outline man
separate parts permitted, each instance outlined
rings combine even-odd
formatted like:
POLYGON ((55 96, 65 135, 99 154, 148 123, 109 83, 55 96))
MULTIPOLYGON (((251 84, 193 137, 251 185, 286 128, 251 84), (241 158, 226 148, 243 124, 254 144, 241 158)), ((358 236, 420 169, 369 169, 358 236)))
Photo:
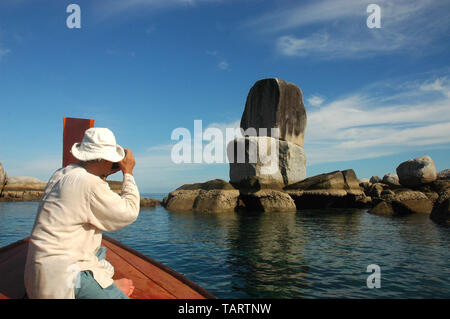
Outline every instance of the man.
POLYGON ((114 134, 108 128, 89 128, 85 133, 82 142, 73 144, 71 152, 80 162, 57 170, 50 179, 44 191, 30 238, 24 278, 28 298, 129 298, 134 288, 132 281, 127 279, 113 280, 114 269, 105 259, 105 247, 101 247, 102 231, 112 231, 117 230, 135 221, 138 216, 140 199, 138 190, 133 175, 135 160, 132 153, 129 149, 124 150, 116 141, 114 134), (112 191, 105 180, 107 176, 121 170, 123 173, 123 184, 120 196, 112 191), (118 163, 118 168, 113 168, 113 163, 118 163))

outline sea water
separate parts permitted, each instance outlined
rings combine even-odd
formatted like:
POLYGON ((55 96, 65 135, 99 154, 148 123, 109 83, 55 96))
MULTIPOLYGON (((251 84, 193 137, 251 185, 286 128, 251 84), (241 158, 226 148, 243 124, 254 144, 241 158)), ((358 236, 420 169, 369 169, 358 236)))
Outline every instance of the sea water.
MULTIPOLYGON (((118 231, 106 233, 112 237, 181 273, 220 298, 450 298, 450 228, 437 225, 425 215, 413 215, 397 218, 369 214, 366 210, 352 209, 307 210, 288 213, 186 213, 170 212, 161 207, 142 209, 136 222, 118 231), (380 288, 368 288, 367 279, 372 273, 367 271, 367 266, 377 264, 380 270, 380 288)), ((0 248, 29 235, 35 218, 38 202, 15 202, 11 203, 0 203, 0 248)), ((146 194, 146 196, 161 199, 166 194, 146 194)))

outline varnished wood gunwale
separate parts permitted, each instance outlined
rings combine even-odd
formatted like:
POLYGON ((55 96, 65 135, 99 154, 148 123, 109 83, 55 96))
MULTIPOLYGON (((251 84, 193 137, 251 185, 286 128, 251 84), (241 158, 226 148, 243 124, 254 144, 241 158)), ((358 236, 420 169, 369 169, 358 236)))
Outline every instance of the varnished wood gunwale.
MULTIPOLYGON (((181 274, 155 260, 108 236, 103 235, 102 245, 107 248, 107 257, 115 269, 115 277, 122 276, 130 279, 134 282, 136 287, 135 291, 131 297, 139 299, 215 299, 216 297, 181 274)), ((0 249, 0 272, 2 275, 0 278, 0 299, 21 298, 25 297, 25 290, 23 282, 23 276, 26 258, 27 247, 29 242, 29 237, 28 237, 1 248, 0 249)))

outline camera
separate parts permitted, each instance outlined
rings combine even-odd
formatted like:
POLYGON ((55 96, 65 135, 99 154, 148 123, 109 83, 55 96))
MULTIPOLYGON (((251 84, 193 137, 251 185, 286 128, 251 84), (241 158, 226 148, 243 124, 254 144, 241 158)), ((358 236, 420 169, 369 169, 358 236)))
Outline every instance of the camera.
MULTIPOLYGON (((119 166, 118 162, 114 163, 113 162, 112 169, 113 170, 115 170, 119 168, 119 166)), ((127 156, 127 152, 125 149, 125 158, 127 156)))

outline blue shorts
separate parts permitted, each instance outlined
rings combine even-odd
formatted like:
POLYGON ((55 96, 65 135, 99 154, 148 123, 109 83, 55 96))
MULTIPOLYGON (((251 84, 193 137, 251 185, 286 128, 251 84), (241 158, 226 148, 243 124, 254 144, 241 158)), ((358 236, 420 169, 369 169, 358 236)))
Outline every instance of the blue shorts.
MULTIPOLYGON (((94 278, 92 272, 88 270, 79 273, 80 278, 79 279, 80 287, 75 289, 75 299, 131 299, 121 291, 114 283, 106 288, 102 288, 97 282, 94 278)), ((106 255, 106 247, 100 247, 96 253, 98 260, 105 259, 106 255)))

